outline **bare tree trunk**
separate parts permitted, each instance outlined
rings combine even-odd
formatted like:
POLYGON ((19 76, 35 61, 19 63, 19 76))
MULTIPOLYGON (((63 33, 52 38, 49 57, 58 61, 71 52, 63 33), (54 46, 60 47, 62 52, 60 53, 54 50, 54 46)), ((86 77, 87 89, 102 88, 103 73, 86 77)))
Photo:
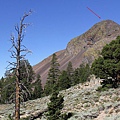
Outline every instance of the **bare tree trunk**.
POLYGON ((19 83, 19 79, 17 77, 16 82, 16 91, 15 104, 15 120, 20 120, 20 92, 19 83))
POLYGON ((21 55, 22 52, 26 52, 27 54, 29 52, 24 45, 21 45, 22 42, 24 37, 24 33, 23 35, 24 29, 30 24, 23 23, 26 17, 30 15, 32 11, 30 9, 29 13, 25 13, 20 22, 20 26, 16 25, 18 26, 15 26, 15 31, 16 29, 18 36, 16 40, 13 35, 12 37, 11 35, 12 48, 14 48, 14 50, 10 50, 11 54, 11 58, 15 58, 16 60, 16 62, 10 63, 10 64, 15 66, 14 70, 15 69, 16 82, 15 80, 16 84, 15 99, 15 120, 20 120, 20 91, 21 93, 20 85, 21 81, 20 66, 20 62, 22 58, 23 60, 26 55, 26 54, 21 55))
POLYGON ((20 85, 19 87, 20 81, 20 45, 21 47, 20 42, 20 38, 18 35, 18 45, 17 58, 17 62, 16 75, 16 88, 15 101, 15 120, 20 120, 20 85))

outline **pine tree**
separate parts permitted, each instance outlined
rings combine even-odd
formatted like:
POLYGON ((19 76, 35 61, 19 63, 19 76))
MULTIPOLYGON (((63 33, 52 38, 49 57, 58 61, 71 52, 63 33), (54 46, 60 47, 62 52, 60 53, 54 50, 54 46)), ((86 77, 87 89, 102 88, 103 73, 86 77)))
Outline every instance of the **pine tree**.
POLYGON ((57 85, 60 91, 61 90, 68 89, 70 86, 71 88, 71 82, 69 77, 67 73, 67 71, 63 70, 60 76, 59 75, 59 79, 57 85))
POLYGON ((93 62, 92 67, 93 75, 94 73, 97 77, 101 77, 99 78, 104 79, 102 83, 103 87, 109 87, 107 88, 111 87, 116 88, 119 86, 120 82, 120 36, 119 36, 115 39, 117 40, 114 40, 105 46, 103 48, 101 54, 101 56, 93 62))
POLYGON ((69 82, 72 86, 73 84, 73 73, 74 71, 72 66, 72 62, 69 62, 66 70, 67 72, 68 77, 70 82, 69 82))
POLYGON ((91 74, 90 70, 91 72, 90 67, 87 63, 87 65, 81 64, 79 68, 75 69, 73 76, 73 81, 74 79, 73 84, 74 85, 75 85, 79 83, 83 83, 87 81, 90 74, 91 74))
POLYGON ((91 74, 89 65, 87 63, 86 65, 82 64, 81 64, 79 69, 80 77, 80 83, 83 83, 87 81, 90 74, 91 74))
POLYGON ((44 89, 45 94, 48 95, 52 93, 53 88, 57 83, 59 75, 60 75, 59 64, 57 60, 57 57, 55 53, 54 53, 52 57, 50 71, 49 69, 47 81, 45 86, 44 89))
POLYGON ((3 76, 0 80, 0 103, 2 103, 2 92, 4 80, 3 76))
MULTIPOLYGON (((1 91, 2 87, 2 83, 0 79, 0 91, 1 91)), ((3 79, 2 77, 1 79, 3 79)), ((1 92, 0 92, 0 93, 1 93, 1 92)))
POLYGON ((76 84, 80 83, 80 73, 79 68, 77 68, 74 70, 73 79, 72 85, 76 85, 76 84))
POLYGON ((11 103, 15 101, 14 96, 15 98, 15 91, 14 84, 15 86, 14 81, 15 77, 12 77, 8 78, 2 79, 2 83, 1 96, 1 102, 4 103, 11 103))
POLYGON ((43 95, 43 90, 41 82, 41 77, 38 73, 36 81, 34 84, 34 89, 32 97, 32 99, 41 98, 43 95))
POLYGON ((48 107, 47 120, 63 120, 65 119, 62 119, 61 110, 62 109, 64 105, 63 104, 64 101, 63 96, 57 94, 59 93, 57 91, 53 91, 53 92, 50 99, 50 103, 48 103, 48 107))
POLYGON ((72 116, 72 113, 67 113, 69 114, 63 113, 61 111, 64 106, 64 97, 62 95, 61 96, 57 90, 56 92, 56 86, 57 88, 56 84, 53 89, 53 92, 50 98, 50 102, 48 104, 48 111, 46 115, 47 116, 47 120, 66 120, 72 116))

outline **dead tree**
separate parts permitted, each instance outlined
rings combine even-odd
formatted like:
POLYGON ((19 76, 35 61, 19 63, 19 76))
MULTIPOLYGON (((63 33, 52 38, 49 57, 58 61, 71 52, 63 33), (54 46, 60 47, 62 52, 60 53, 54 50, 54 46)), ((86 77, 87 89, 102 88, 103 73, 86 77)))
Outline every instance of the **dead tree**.
POLYGON ((20 24, 15 26, 15 30, 17 33, 17 37, 16 37, 13 35, 11 35, 11 38, 12 46, 9 51, 11 52, 11 58, 14 58, 15 60, 15 62, 8 62, 10 63, 8 64, 13 66, 9 69, 12 70, 12 74, 14 73, 16 77, 15 84, 16 82, 15 99, 15 120, 20 120, 20 90, 21 80, 20 73, 21 75, 20 70, 20 61, 25 59, 26 54, 30 52, 23 44, 22 46, 22 42, 24 37, 24 33, 26 28, 29 24, 24 23, 25 18, 29 16, 32 12, 31 10, 27 13, 25 13, 20 21, 20 24))

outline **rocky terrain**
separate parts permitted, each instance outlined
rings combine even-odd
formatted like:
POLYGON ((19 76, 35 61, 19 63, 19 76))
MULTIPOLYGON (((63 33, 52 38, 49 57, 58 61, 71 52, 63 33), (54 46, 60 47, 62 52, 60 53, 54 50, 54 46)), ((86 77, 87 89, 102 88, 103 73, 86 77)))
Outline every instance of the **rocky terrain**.
MULTIPOLYGON (((62 112, 71 113, 74 115, 68 120, 120 120, 120 88, 114 89, 109 89, 108 91, 100 92, 96 91, 96 90, 100 85, 100 79, 95 79, 93 78, 89 81, 91 82, 87 82, 84 84, 79 84, 68 89, 60 92, 64 97, 64 107, 62 111, 62 112)), ((47 112, 47 104, 49 101, 49 96, 41 98, 35 100, 31 100, 21 104, 21 118, 24 118, 29 117, 29 120, 46 120, 45 115, 46 110, 47 112)), ((7 120, 9 114, 13 115, 14 111, 14 104, 9 104, 5 105, 0 105, 0 120, 7 120)))
MULTIPOLYGON (((73 68, 77 68, 82 63, 86 63, 91 64, 99 55, 103 47, 104 46, 108 43, 115 39, 116 39, 117 36, 120 35, 120 25, 114 22, 114 21, 109 20, 105 20, 96 24, 88 30, 88 31, 81 35, 77 37, 72 39, 68 44, 65 50, 63 50, 56 52, 57 58, 58 56, 58 61, 60 64, 60 70, 66 69, 67 66, 69 61, 71 61, 73 66, 73 68)), ((45 59, 41 62, 32 67, 33 68, 36 74, 40 74, 41 75, 42 83, 43 87, 46 82, 47 75, 50 65, 50 63, 52 56, 49 56, 49 57, 45 59)))

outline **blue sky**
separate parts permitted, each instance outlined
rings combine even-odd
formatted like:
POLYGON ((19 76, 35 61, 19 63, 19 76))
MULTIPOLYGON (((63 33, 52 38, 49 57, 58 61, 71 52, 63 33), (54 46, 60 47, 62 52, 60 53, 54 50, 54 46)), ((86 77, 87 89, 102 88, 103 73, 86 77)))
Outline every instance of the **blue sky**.
POLYGON ((0 59, 0 77, 4 76, 8 62, 6 61, 14 61, 10 58, 10 54, 8 51, 11 46, 10 37, 11 33, 17 34, 15 33, 14 26, 18 23, 19 23, 21 17, 23 16, 24 12, 28 12, 31 8, 34 12, 24 21, 31 24, 26 30, 26 34, 23 43, 26 47, 32 51, 32 54, 27 55, 27 57, 26 57, 29 61, 31 65, 35 65, 41 61, 45 58, 57 51, 62 50, 66 48, 68 42, 73 38, 79 35, 80 35, 86 31, 96 23, 101 21, 103 20, 110 19, 120 24, 120 19, 119 15, 120 7, 120 0, 0 0, 0 52, 1 50, 0 59), (101 17, 101 19, 100 19, 88 10, 86 7, 88 7, 91 9, 101 17))

